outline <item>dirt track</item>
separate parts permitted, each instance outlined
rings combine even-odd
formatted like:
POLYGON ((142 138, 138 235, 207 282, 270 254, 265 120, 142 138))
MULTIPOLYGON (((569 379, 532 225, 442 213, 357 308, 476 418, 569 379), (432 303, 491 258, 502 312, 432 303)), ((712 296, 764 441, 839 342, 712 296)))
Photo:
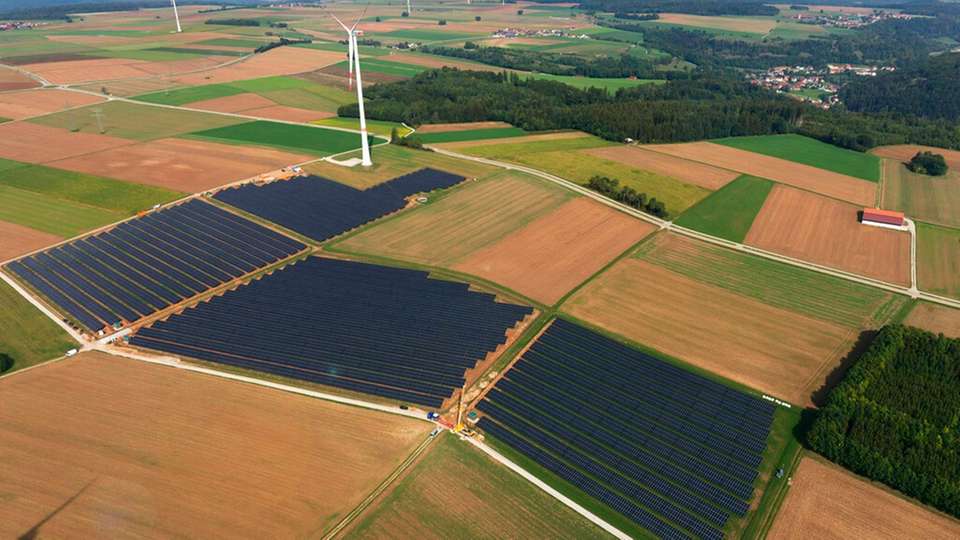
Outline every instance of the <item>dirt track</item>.
POLYGON ((712 190, 717 190, 738 177, 739 173, 710 166, 705 164, 631 146, 613 146, 585 150, 582 152, 598 157, 668 176, 712 190))
POLYGON ((262 538, 315 536, 365 497, 427 434, 430 424, 96 353, 88 353, 0 381, 5 414, 0 430, 0 537, 22 536, 39 524, 39 538, 141 537, 262 538))
POLYGON ((652 231, 654 227, 589 199, 579 198, 570 201, 492 245, 473 254, 453 268, 499 283, 548 305, 554 304, 565 294, 652 231))
POLYGON ((834 465, 805 456, 793 478, 793 483, 768 537, 772 540, 846 540, 850 539, 895 540, 910 538, 929 540, 946 540, 960 537, 960 522, 920 507, 889 492, 834 465))
POLYGON ((60 237, 16 224, 0 220, 0 261, 10 259, 19 255, 36 250, 61 241, 60 237))
POLYGON ((772 180, 864 206, 873 206, 876 200, 877 184, 864 180, 798 163, 707 142, 688 143, 644 146, 643 148, 699 162, 772 180))
POLYGON ((858 207, 807 192, 783 186, 775 186, 753 224, 743 243, 799 259, 893 283, 910 286, 910 237, 908 233, 862 225, 857 218, 858 207))

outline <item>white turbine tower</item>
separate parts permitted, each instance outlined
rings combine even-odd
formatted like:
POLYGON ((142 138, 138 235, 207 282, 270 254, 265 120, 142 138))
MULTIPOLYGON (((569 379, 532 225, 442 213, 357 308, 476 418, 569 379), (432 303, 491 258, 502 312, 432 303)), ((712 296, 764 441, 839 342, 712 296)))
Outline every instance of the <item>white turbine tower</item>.
POLYGON ((362 17, 358 18, 352 27, 349 28, 335 16, 330 14, 341 26, 348 34, 348 57, 351 70, 355 69, 358 106, 362 150, 361 165, 365 167, 372 166, 366 126, 362 88, 362 80, 360 68, 359 53, 357 45, 356 31, 356 27, 362 17))
POLYGON ((408 17, 412 17, 412 13, 411 2, 410 0, 407 0, 406 4, 407 6, 407 11, 408 17))
POLYGON ((175 16, 176 24, 176 32, 181 34, 182 30, 176 4, 176 0, 171 0, 175 16))

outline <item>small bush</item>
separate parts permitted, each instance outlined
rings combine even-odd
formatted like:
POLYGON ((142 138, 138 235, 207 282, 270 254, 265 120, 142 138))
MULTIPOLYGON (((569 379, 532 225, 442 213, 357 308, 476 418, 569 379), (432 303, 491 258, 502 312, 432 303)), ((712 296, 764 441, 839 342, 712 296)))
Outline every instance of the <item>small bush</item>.
POLYGON ((480 16, 475 16, 475 21, 479 22, 480 21, 482 20, 482 17, 480 16))
POLYGON ((441 19, 438 21, 438 25, 443 26, 447 25, 447 23, 446 19, 441 19))

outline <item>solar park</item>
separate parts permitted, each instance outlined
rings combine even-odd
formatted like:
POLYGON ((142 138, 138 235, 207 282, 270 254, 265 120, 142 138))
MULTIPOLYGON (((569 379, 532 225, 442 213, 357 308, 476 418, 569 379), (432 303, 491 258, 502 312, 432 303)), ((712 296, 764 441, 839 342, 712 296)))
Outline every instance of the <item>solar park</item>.
POLYGON ((476 406, 482 414, 477 427, 659 537, 721 539, 726 521, 747 513, 774 415, 774 405, 678 367, 568 321, 557 318, 476 406))
POLYGON ((250 184, 217 192, 215 198, 257 216, 271 221, 317 241, 323 241, 383 216, 401 209, 405 206, 407 197, 419 193, 448 188, 463 181, 464 177, 430 168, 425 168, 396 178, 365 190, 359 190, 334 181, 314 176, 300 177, 288 181, 271 183, 261 186, 250 184))
POLYGON ((22 258, 7 265, 15 274, 63 310, 84 328, 95 333, 107 328, 124 326, 221 285, 266 267, 305 249, 306 245, 203 201, 191 201, 121 223, 107 231, 22 258))
POLYGON ((529 307, 497 302, 494 295, 469 290, 469 284, 431 279, 426 272, 356 262, 310 257, 139 331, 129 342, 135 346, 268 373, 425 406, 439 407, 466 383, 465 373, 506 340, 506 332, 533 312, 529 307))

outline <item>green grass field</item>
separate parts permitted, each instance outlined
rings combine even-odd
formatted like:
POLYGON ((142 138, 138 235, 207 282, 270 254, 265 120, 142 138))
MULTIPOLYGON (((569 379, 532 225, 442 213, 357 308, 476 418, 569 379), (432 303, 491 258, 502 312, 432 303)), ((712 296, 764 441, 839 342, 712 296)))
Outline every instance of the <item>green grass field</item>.
POLYGON ((917 256, 918 286, 922 290, 949 297, 960 298, 960 230, 937 226, 924 223, 917 223, 917 256))
MULTIPOLYGON (((402 137, 410 131, 399 123, 375 120, 367 120, 366 122, 368 133, 386 138, 389 138, 393 129, 397 128, 402 137)), ((325 126, 359 130, 359 118, 337 117, 312 121, 311 124, 325 126)))
POLYGON ((429 144, 449 142, 455 142, 475 140, 483 140, 522 136, 528 134, 523 129, 514 127, 507 127, 505 128, 495 128, 440 132, 427 133, 415 135, 424 143, 429 144))
POLYGON ((18 224, 66 238, 129 217, 125 213, 82 204, 52 197, 38 193, 0 185, 0 220, 18 224))
MULTIPOLYGON (((235 144, 252 144, 323 156, 347 151, 358 147, 360 142, 356 134, 342 131, 264 121, 254 121, 241 124, 190 133, 188 137, 235 144)), ((375 138, 372 143, 382 142, 384 140, 375 138)))
POLYGON ((698 203, 682 214, 675 222, 678 225, 735 242, 743 242, 752 224, 763 205, 774 183, 768 180, 747 175, 742 175, 698 203))
POLYGON ((196 45, 217 46, 243 48, 253 50, 267 42, 267 40, 232 38, 215 38, 202 41, 196 43, 196 45))
POLYGON ((536 79, 547 80, 564 83, 574 87, 582 89, 594 87, 605 89, 612 92, 624 88, 628 88, 640 85, 649 84, 664 84, 666 80, 650 79, 603 78, 553 75, 542 73, 530 73, 529 76, 536 79))
POLYGON ((190 132, 224 127, 245 122, 245 119, 210 113, 186 111, 120 101, 112 101, 30 119, 29 122, 87 133, 100 133, 100 127, 95 116, 96 111, 100 109, 104 135, 143 141, 176 136, 190 132))
POLYGON ((875 182, 879 182, 881 159, 873 155, 844 149, 803 136, 792 134, 783 135, 753 136, 718 139, 711 141, 718 144, 779 158, 875 182))
POLYGON ((292 77, 276 76, 242 81, 226 84, 216 84, 197 86, 151 93, 134 97, 138 101, 167 105, 183 105, 195 102, 229 96, 244 93, 256 93, 261 94, 273 91, 279 91, 303 88, 314 86, 314 84, 302 79, 292 77))
POLYGON ((671 216, 676 216, 711 193, 702 187, 682 183, 675 179, 576 151, 577 150, 607 146, 615 144, 590 136, 578 138, 521 143, 489 145, 458 149, 460 152, 481 157, 524 164, 585 185, 594 174, 618 179, 622 185, 631 187, 663 202, 671 216))
POLYGON ((364 514, 344 537, 352 539, 383 538, 401 534, 415 537, 424 534, 467 540, 500 537, 506 530, 512 538, 598 539, 610 537, 591 523, 558 501, 451 433, 443 433, 426 454, 371 510, 364 514))
POLYGON ((861 328, 873 321, 881 321, 893 314, 905 299, 882 290, 826 275, 671 234, 661 234, 652 241, 644 243, 636 253, 636 257, 687 277, 749 297, 773 306, 853 328, 861 328))
MULTIPOLYGON (((361 59, 361 73, 370 72, 409 78, 429 69, 422 66, 384 60, 374 59, 361 59)), ((348 70, 348 62, 344 61, 334 66, 344 70, 348 70)))
POLYGON ((2 373, 7 373, 34 365, 43 361, 58 357, 77 345, 62 329, 44 315, 6 283, 0 280, 0 353, 9 356, 13 361, 13 366, 2 373))
POLYGON ((428 42, 437 41, 447 41, 469 39, 483 34, 462 32, 446 31, 438 26, 438 30, 414 29, 409 29, 397 30, 380 34, 376 34, 382 37, 405 41, 409 40, 414 41, 428 42))

